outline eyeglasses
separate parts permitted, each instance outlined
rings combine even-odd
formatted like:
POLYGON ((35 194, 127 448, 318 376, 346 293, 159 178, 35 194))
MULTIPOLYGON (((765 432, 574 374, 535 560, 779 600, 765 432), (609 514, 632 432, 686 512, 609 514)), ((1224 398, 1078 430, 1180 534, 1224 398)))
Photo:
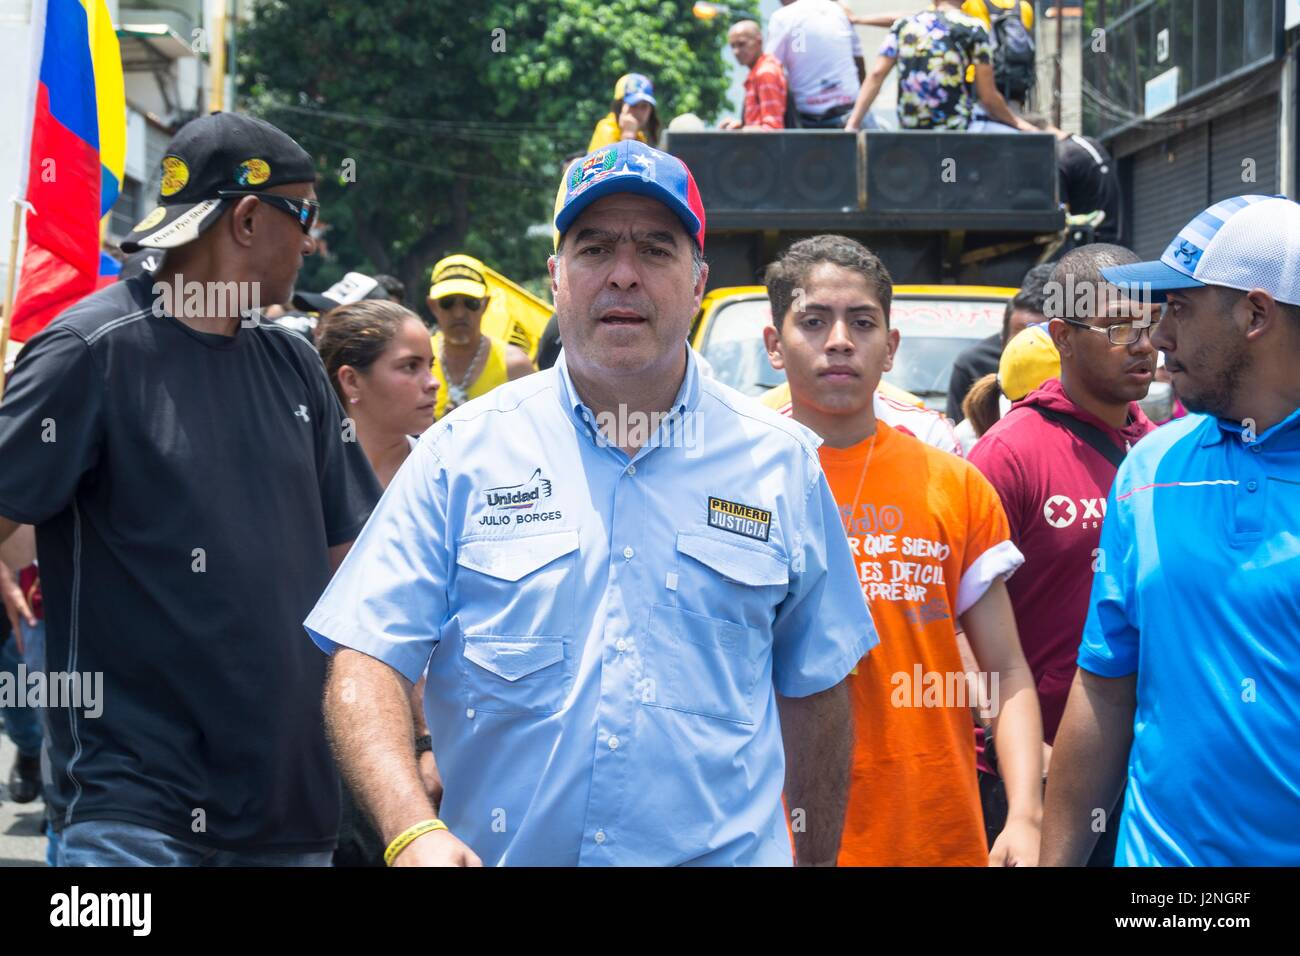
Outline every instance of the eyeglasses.
POLYGON ((298 222, 304 234, 310 235, 319 218, 320 204, 317 200, 293 198, 270 193, 251 191, 221 190, 218 194, 219 198, 230 198, 238 196, 252 196, 294 217, 298 222))
POLYGON ((449 311, 455 307, 457 301, 460 300, 468 311, 473 312, 478 312, 483 305, 483 300, 479 298, 473 298, 461 295, 451 295, 442 297, 437 300, 440 307, 449 311))
POLYGON ((1144 332, 1150 333, 1159 319, 1145 323, 1123 322, 1113 324, 1103 329, 1075 319, 1063 318, 1066 323, 1095 332, 1107 335, 1110 345, 1131 345, 1139 341, 1144 332))

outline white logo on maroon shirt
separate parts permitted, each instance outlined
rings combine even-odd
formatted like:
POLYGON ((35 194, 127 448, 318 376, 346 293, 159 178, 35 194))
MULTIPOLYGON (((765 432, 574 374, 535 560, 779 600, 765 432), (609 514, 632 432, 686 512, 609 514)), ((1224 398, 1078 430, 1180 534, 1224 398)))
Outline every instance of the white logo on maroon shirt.
POLYGON ((1064 495, 1052 495, 1044 504, 1044 516, 1050 526, 1060 529, 1071 526, 1075 521, 1078 511, 1074 501, 1064 495))
POLYGON ((1099 528, 1106 514, 1106 498, 1083 498, 1075 500, 1063 495, 1053 495, 1045 502, 1043 513, 1048 524, 1053 528, 1062 529, 1072 526, 1079 517, 1080 505, 1083 511, 1082 517, 1079 522, 1081 528, 1099 528))

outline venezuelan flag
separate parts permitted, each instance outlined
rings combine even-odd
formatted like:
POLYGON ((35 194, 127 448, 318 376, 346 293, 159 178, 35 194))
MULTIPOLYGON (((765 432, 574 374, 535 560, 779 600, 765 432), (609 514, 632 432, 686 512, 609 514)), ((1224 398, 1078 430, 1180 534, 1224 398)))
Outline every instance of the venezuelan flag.
POLYGON ((33 88, 24 176, 18 194, 29 202, 26 218, 27 242, 14 309, 11 335, 17 342, 29 339, 61 311, 109 281, 118 270, 115 261, 101 252, 101 222, 120 194, 125 168, 126 122, 123 73, 118 41, 104 0, 32 0, 32 26, 34 39, 33 88))

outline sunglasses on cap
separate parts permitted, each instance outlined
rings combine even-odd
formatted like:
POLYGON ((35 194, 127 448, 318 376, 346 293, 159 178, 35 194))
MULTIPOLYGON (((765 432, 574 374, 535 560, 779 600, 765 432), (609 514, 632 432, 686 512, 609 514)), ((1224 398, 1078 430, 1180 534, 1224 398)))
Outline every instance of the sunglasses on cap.
POLYGON ((219 198, 231 198, 239 196, 252 196, 294 217, 298 222, 304 234, 310 235, 319 218, 320 204, 317 200, 293 198, 270 193, 251 191, 223 190, 218 193, 219 198))
POLYGON ((454 308, 458 300, 464 303, 464 307, 470 312, 478 312, 483 305, 483 299, 460 295, 447 295, 436 300, 441 308, 449 310, 454 308))

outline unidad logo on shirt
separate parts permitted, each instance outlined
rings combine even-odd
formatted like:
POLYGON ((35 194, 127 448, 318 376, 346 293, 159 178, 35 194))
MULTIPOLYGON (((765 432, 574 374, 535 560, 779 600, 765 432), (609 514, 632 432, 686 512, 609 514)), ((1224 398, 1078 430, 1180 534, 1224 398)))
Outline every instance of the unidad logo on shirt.
POLYGON ((544 478, 539 466, 527 480, 522 483, 489 488, 484 491, 486 502, 489 508, 508 511, 522 510, 534 508, 542 499, 551 497, 552 491, 552 482, 544 478))
POLYGON ((720 529, 761 541, 767 541, 770 533, 771 512, 766 510, 716 497, 710 496, 708 500, 708 526, 720 529))

